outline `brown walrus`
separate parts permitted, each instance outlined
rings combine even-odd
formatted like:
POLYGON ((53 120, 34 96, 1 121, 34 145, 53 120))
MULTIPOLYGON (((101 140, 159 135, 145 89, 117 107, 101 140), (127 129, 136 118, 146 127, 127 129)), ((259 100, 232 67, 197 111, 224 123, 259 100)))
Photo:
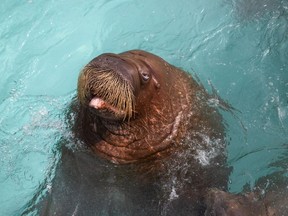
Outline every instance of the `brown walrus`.
POLYGON ((163 195, 159 202, 166 203, 162 205, 161 214, 166 215, 172 214, 182 215, 180 210, 184 205, 187 212, 182 214, 201 215, 204 211, 203 202, 206 189, 213 187, 224 189, 227 185, 228 170, 225 166, 225 133, 222 118, 217 109, 209 105, 210 96, 200 84, 184 71, 168 63, 156 55, 140 50, 133 50, 117 54, 106 53, 95 58, 84 67, 79 76, 78 83, 76 118, 74 129, 75 134, 89 146, 93 152, 115 164, 132 164, 145 180, 150 178, 150 184, 161 183, 161 188, 163 195))

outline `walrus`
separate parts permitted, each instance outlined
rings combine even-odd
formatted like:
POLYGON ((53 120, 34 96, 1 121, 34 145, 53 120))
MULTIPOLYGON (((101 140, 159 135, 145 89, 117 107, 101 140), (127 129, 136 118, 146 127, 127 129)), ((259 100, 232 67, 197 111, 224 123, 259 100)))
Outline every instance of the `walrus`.
POLYGON ((200 215, 204 212, 203 207, 204 194, 206 189, 212 187, 223 189, 227 188, 227 179, 229 171, 226 166, 225 137, 225 130, 222 117, 217 109, 210 104, 211 96, 206 92, 205 88, 188 73, 168 63, 160 57, 142 50, 133 50, 118 54, 106 53, 98 56, 89 62, 81 71, 78 79, 77 98, 74 105, 75 121, 73 130, 77 138, 87 145, 95 155, 121 167, 132 166, 137 176, 142 176, 140 180, 151 188, 161 181, 160 197, 159 201, 162 206, 161 214, 167 215, 176 213, 181 215, 180 209, 186 205, 184 216, 188 211, 192 215, 200 215), (217 174, 213 171, 217 169, 217 174))

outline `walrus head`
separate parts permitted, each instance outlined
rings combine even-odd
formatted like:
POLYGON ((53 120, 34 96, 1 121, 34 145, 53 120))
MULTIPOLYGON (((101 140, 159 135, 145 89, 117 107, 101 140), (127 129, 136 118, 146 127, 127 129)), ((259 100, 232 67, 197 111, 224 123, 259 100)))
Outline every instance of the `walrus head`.
MULTIPOLYGON (((81 72, 78 81, 78 99, 82 105, 86 105, 94 109, 96 115, 103 118, 113 120, 130 120, 136 113, 136 104, 141 106, 141 101, 143 101, 143 95, 139 94, 140 90, 144 88, 148 89, 153 86, 157 88, 159 84, 152 69, 143 58, 140 51, 129 52, 118 54, 114 54, 108 53, 100 55, 87 64, 81 72)), ((147 99, 147 94, 145 96, 147 99)))
POLYGON ((210 118, 207 113, 213 113, 205 104, 206 94, 202 87, 185 72, 175 67, 156 55, 140 50, 134 50, 116 54, 106 53, 95 58, 86 65, 79 75, 78 86, 78 112, 76 116, 75 134, 92 148, 94 152, 115 163, 132 163, 165 157, 174 151, 186 137, 190 129, 196 133, 201 133, 210 130, 210 118))

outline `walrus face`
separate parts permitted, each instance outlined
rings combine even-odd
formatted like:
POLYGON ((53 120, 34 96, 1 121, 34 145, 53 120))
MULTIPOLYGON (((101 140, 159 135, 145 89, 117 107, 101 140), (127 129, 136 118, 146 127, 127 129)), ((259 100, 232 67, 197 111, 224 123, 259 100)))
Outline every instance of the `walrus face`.
POLYGON ((115 120, 122 120, 131 119, 135 113, 135 104, 142 99, 138 97, 140 89, 151 84, 152 74, 151 68, 142 60, 138 57, 133 58, 134 55, 129 55, 129 53, 116 54, 106 53, 95 58, 84 67, 80 74, 78 81, 78 98, 81 104, 88 106, 96 113, 96 115, 106 119, 115 120))

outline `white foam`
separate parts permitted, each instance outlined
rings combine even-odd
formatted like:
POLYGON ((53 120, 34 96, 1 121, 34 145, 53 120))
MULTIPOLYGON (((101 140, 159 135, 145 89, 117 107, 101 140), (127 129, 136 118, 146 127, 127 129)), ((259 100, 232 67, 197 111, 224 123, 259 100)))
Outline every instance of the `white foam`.
POLYGON ((196 150, 195 158, 202 166, 206 166, 210 164, 211 159, 215 158, 217 155, 219 151, 223 146, 221 143, 221 139, 216 139, 214 140, 209 137, 209 136, 202 134, 204 135, 200 135, 202 138, 202 143, 205 147, 206 148, 201 148, 204 146, 200 146, 199 149, 196 150))
POLYGON ((169 201, 176 199, 180 196, 178 195, 174 186, 172 186, 171 192, 169 196, 169 201))
POLYGON ((195 151, 198 153, 195 156, 195 157, 199 162, 201 165, 206 166, 210 164, 210 158, 211 160, 210 152, 208 152, 204 150, 199 150, 195 151))

